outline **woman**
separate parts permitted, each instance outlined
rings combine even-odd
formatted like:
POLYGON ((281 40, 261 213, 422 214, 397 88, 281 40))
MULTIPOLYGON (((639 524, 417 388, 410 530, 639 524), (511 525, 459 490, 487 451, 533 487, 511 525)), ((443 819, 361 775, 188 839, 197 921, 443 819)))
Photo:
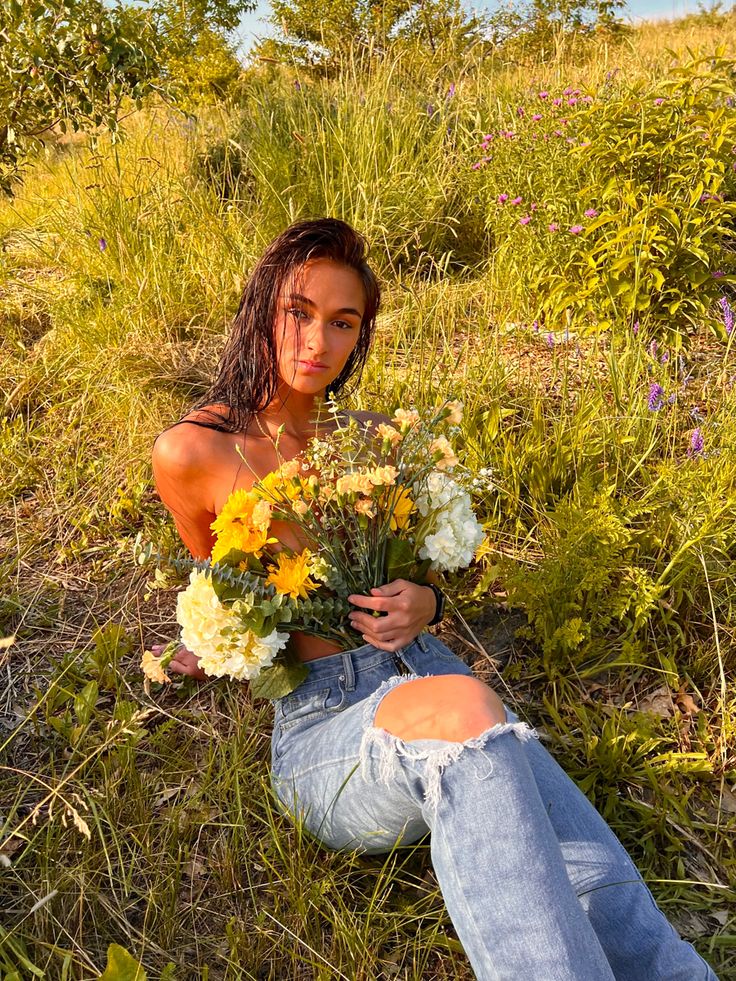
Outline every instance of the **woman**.
MULTIPOLYGON (((431 833, 431 856, 448 911, 478 978, 514 981, 712 980, 716 977, 691 946, 679 938, 655 904, 638 871, 610 829, 523 722, 444 645, 423 629, 442 613, 433 588, 398 579, 364 596, 351 596, 351 622, 366 644, 348 652, 315 636, 292 634, 293 651, 309 666, 309 676, 293 693, 275 702, 271 781, 284 810, 297 814, 328 847, 380 852, 431 833)), ((183 420, 160 435, 153 450, 155 485, 193 557, 207 558, 215 541, 210 526, 231 492, 277 468, 279 458, 293 458, 323 425, 319 407, 359 376, 369 348, 379 303, 378 283, 365 261, 365 241, 343 221, 324 219, 293 224, 268 247, 248 282, 212 388, 183 420)), ((194 654, 181 647, 170 669, 203 678, 194 654)), ((274 522, 273 533, 285 546, 302 547, 292 526, 274 522)), ((376 413, 353 413, 368 432, 386 418, 376 413)))

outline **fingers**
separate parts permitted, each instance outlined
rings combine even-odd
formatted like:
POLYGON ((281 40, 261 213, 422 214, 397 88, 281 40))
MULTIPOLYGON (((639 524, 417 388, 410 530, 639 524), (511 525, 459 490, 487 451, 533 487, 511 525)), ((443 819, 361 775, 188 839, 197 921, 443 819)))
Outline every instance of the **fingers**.
POLYGON ((352 594, 348 596, 348 601, 354 605, 365 609, 381 611, 385 611, 393 607, 396 601, 391 598, 369 596, 365 596, 357 594, 352 594))

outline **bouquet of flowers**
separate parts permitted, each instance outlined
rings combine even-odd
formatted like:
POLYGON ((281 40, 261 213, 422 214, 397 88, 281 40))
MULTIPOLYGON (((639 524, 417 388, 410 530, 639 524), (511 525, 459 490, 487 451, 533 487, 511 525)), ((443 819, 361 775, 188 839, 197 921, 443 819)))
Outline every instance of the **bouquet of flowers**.
MULTIPOLYGON (((441 426, 453 437, 463 416, 461 402, 447 402, 426 422, 416 410, 397 409, 390 425, 364 426, 353 419, 325 435, 312 439, 305 453, 291 460, 281 460, 278 469, 254 483, 250 490, 234 490, 211 527, 217 535, 211 558, 205 562, 190 560, 171 562, 175 567, 190 566, 189 586, 178 596, 177 620, 181 628, 181 643, 200 657, 200 666, 208 675, 250 680, 255 694, 273 699, 290 692, 306 676, 307 668, 286 650, 290 631, 302 631, 355 647, 363 639, 349 627, 347 597, 401 577, 422 583, 430 570, 453 571, 469 565, 484 533, 474 514, 468 489, 471 483, 441 426), (300 550, 278 546, 273 522, 288 522, 304 545, 300 550)), ((142 666, 147 678, 162 681, 177 644, 172 642, 158 659, 146 651, 142 666)))

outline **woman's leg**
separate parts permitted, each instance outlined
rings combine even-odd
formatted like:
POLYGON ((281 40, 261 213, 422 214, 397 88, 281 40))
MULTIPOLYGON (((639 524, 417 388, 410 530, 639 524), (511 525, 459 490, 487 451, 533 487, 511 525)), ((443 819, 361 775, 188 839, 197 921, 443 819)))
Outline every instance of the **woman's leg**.
MULTIPOLYGON (((524 740, 523 748, 547 821, 558 844, 567 879, 586 914, 616 978, 638 981, 714 980, 715 975, 690 944, 683 942, 658 908, 633 862, 600 815, 537 740, 524 740)), ((483 697, 484 687, 474 680, 455 675, 451 678, 425 678, 397 688, 381 700, 373 719, 372 737, 390 755, 391 751, 408 758, 431 749, 435 756, 421 775, 426 799, 436 807, 438 817, 445 791, 438 781, 441 768, 452 761, 453 769, 445 771, 442 780, 447 781, 470 749, 480 748, 475 735, 481 730, 483 717, 489 719, 482 740, 511 731, 530 734, 514 714, 502 708, 501 718, 507 717, 511 725, 500 725, 498 707, 483 697), (448 697, 456 697, 455 687, 463 690, 457 706, 448 697), (446 764, 436 765, 444 749, 446 764), (454 711, 462 703, 463 712, 454 711)), ((423 815, 432 831, 432 855, 442 862, 442 834, 425 808, 423 815)), ((498 846, 501 825, 497 813, 487 827, 496 829, 491 845, 498 846)), ((527 788, 528 821, 538 804, 527 788)), ((519 840, 514 846, 514 854, 530 869, 519 840)), ((535 826, 537 851, 544 840, 539 827, 535 826)), ((549 868, 543 880, 557 888, 549 868)), ((499 798, 484 803, 489 812, 499 798)), ((490 786, 480 788, 481 797, 489 794, 490 786)), ((452 915, 454 900, 450 897, 446 901, 452 915)), ((500 753, 496 746, 483 746, 490 752, 500 753)), ((472 891, 473 880, 463 880, 472 891)), ((500 797, 502 808, 509 800, 500 797)))
MULTIPOLYGON (((690 944, 681 939, 659 909, 634 863, 603 818, 538 740, 529 740, 523 745, 542 800, 560 846, 569 879, 589 918, 616 978, 622 981, 717 981, 716 975, 690 944)), ((513 722, 517 717, 509 711, 508 716, 513 722)))

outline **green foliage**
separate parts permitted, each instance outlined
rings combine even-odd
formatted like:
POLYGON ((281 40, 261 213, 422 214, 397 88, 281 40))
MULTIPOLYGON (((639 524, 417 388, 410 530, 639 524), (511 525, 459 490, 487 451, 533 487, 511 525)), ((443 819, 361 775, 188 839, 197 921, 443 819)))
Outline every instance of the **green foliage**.
POLYGON ((583 482, 569 498, 560 501, 546 517, 538 536, 542 557, 534 567, 511 566, 506 580, 510 602, 524 607, 533 630, 533 636, 542 646, 545 670, 550 678, 558 674, 557 665, 580 664, 591 652, 591 645, 607 635, 615 622, 619 643, 628 642, 628 653, 634 652, 631 643, 647 624, 664 590, 654 582, 649 570, 642 565, 636 508, 616 501, 612 487, 596 490, 583 482))
POLYGON ((576 196, 581 214, 584 206, 598 212, 577 237, 568 237, 565 260, 550 265, 539 258, 534 284, 542 311, 556 321, 565 313, 602 330, 629 317, 643 317, 657 333, 678 344, 707 317, 713 302, 723 294, 724 285, 736 283, 734 219, 736 215, 736 180, 733 167, 736 144, 736 117, 730 104, 733 98, 733 64, 721 47, 714 57, 695 59, 681 67, 676 67, 653 88, 642 81, 618 97, 599 99, 571 122, 579 144, 572 161, 582 185, 576 196))
POLYGON ((256 55, 287 57, 306 67, 317 68, 322 71, 335 68, 337 62, 356 51, 359 57, 365 54, 383 56, 389 46, 398 42, 415 42, 434 52, 449 40, 456 49, 467 49, 482 39, 482 20, 475 15, 469 15, 459 0, 425 0, 418 4, 410 0, 386 0, 378 4, 367 0, 326 0, 320 4, 317 13, 312 0, 272 0, 271 22, 280 32, 275 40, 269 40, 256 49, 256 55))
MULTIPOLYGON (((505 54, 520 56, 532 54, 549 58, 553 55, 558 44, 568 38, 582 39, 594 32, 605 32, 613 36, 626 33, 626 26, 616 17, 626 6, 624 0, 524 0, 505 6, 501 6, 488 17, 488 29, 494 44, 500 46, 505 54)), ((584 55, 585 49, 581 43, 579 50, 584 55)))
POLYGON ((9 0, 0 11, 0 120, 0 190, 9 192, 26 157, 43 142, 43 135, 57 124, 62 132, 103 126, 115 132, 122 100, 129 96, 140 106, 142 98, 151 90, 151 80, 159 72, 151 24, 139 9, 123 5, 119 0, 110 7, 99 0, 48 0, 44 2, 9 0))
POLYGON ((100 981, 147 981, 147 973, 136 959, 123 947, 118 944, 110 944, 107 953, 107 962, 104 972, 100 977, 100 981))

